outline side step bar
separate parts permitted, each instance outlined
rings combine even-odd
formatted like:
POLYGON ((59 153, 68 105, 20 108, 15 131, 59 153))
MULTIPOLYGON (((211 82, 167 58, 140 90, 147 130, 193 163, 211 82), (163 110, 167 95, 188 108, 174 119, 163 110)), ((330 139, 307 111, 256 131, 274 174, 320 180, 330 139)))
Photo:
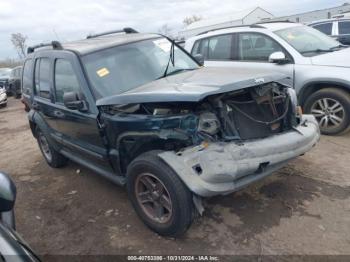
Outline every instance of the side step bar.
POLYGON ((65 156, 69 159, 97 173, 101 176, 120 186, 124 186, 126 183, 126 178, 123 176, 119 176, 113 173, 107 171, 95 166, 92 164, 75 156, 69 152, 64 150, 61 150, 60 153, 65 156))

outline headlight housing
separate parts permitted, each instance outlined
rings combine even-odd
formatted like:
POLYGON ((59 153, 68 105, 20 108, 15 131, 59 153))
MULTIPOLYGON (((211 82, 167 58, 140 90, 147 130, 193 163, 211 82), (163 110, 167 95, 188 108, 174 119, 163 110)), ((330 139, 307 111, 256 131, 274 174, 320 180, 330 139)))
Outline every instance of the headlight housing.
POLYGON ((288 88, 288 93, 290 97, 291 102, 293 107, 293 112, 294 110, 295 115, 300 116, 302 115, 302 111, 300 106, 298 104, 298 99, 296 93, 296 91, 294 89, 290 88, 288 88))
POLYGON ((198 132, 202 132, 206 133, 210 135, 214 135, 218 133, 220 129, 220 122, 216 115, 214 113, 208 112, 206 112, 201 114, 200 113, 198 127, 198 132))

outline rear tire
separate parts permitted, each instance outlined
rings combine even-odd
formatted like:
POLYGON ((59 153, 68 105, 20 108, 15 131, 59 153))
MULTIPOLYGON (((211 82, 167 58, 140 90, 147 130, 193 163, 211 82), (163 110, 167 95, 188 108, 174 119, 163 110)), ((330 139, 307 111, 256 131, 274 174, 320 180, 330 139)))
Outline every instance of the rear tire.
POLYGON ((62 167, 66 165, 68 161, 68 159, 57 151, 50 145, 49 141, 44 134, 40 129, 37 129, 36 133, 36 137, 39 145, 39 147, 48 165, 54 168, 58 168, 62 167))
POLYGON ((172 169, 157 156, 158 151, 152 151, 143 154, 136 158, 128 167, 127 180, 127 188, 129 197, 137 214, 146 225, 151 229, 161 235, 174 237, 182 235, 188 229, 192 222, 193 218, 193 209, 192 194, 172 169))
POLYGON ((314 93, 306 100, 304 108, 305 113, 312 114, 315 116, 320 126, 321 133, 327 135, 336 135, 346 131, 350 125, 350 95, 343 90, 335 88, 326 88, 318 91, 314 93))

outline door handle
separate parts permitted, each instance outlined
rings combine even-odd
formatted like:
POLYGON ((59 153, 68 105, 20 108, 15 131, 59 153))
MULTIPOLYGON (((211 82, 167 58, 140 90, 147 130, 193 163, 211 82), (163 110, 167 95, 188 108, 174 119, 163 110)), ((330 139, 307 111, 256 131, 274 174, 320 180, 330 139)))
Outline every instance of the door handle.
POLYGON ((54 112, 54 116, 59 118, 63 118, 65 115, 62 111, 56 110, 54 112))
POLYGON ((33 102, 32 107, 34 110, 39 110, 40 108, 39 104, 35 103, 34 104, 33 102))

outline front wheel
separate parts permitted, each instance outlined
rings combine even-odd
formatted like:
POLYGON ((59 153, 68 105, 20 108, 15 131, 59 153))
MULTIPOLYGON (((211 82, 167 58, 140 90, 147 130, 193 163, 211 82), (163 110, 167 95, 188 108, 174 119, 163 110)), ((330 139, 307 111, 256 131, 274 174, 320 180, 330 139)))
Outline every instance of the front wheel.
POLYGON ((306 113, 313 114, 317 120, 319 124, 320 128, 322 134, 330 135, 334 135, 339 134, 347 130, 350 124, 350 95, 346 92, 342 90, 335 88, 326 88, 318 91, 314 93, 306 100, 304 109, 306 113))
POLYGON ((177 237, 182 234, 188 229, 192 222, 193 216, 192 194, 179 178, 177 174, 157 156, 156 152, 149 152, 140 156, 133 161, 128 168, 127 183, 128 195, 138 215, 147 226, 160 235, 177 237))

